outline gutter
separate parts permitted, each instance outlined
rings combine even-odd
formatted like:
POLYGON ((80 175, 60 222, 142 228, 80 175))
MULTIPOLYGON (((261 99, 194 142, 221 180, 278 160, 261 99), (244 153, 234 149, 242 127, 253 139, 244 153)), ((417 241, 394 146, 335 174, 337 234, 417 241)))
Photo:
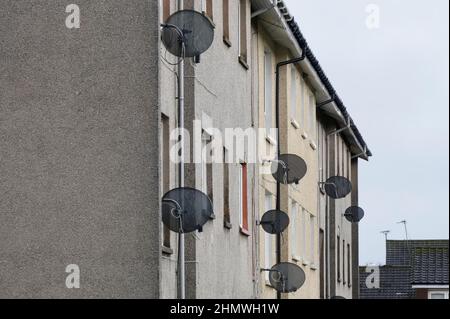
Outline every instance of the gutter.
POLYGON ((295 56, 301 56, 305 51, 306 59, 300 64, 311 77, 311 81, 313 85, 323 98, 327 99, 319 109, 326 105, 330 104, 333 108, 333 112, 340 119, 338 123, 341 127, 350 126, 348 133, 355 142, 355 146, 360 150, 359 154, 355 151, 353 155, 367 160, 373 155, 368 146, 339 96, 332 85, 309 46, 293 16, 289 12, 283 0, 253 0, 251 1, 260 4, 265 3, 265 9, 258 10, 254 13, 259 12, 255 17, 272 11, 276 17, 278 23, 287 31, 287 35, 294 46, 292 54, 295 56), (273 10, 275 2, 277 10, 273 10))

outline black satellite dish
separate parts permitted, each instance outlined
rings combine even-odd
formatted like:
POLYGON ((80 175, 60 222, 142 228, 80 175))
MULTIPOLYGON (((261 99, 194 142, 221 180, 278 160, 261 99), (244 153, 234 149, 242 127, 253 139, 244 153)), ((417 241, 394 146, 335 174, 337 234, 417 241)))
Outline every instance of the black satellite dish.
POLYGON ((192 10, 182 10, 171 15, 163 25, 162 34, 162 42, 169 52, 178 57, 197 57, 209 49, 213 42, 214 38, 214 28, 209 19, 199 12, 192 10))
POLYGON ((325 191, 327 195, 334 199, 340 199, 344 198, 352 192, 352 184, 347 178, 339 176, 335 176, 330 178, 325 182, 325 191))
POLYGON ((280 234, 286 230, 289 225, 290 221, 289 216, 284 212, 275 210, 271 210, 264 214, 261 220, 260 224, 264 230, 266 232, 270 234, 280 234))
POLYGON ((302 268, 295 264, 289 263, 280 263, 272 267, 269 278, 271 284, 278 292, 285 293, 291 293, 295 292, 303 286, 306 280, 306 275, 302 268))
POLYGON ((364 218, 365 214, 364 210, 361 208, 356 206, 352 206, 347 209, 344 215, 349 222, 354 223, 358 223, 364 218))
POLYGON ((179 233, 189 233, 197 231, 202 231, 202 227, 210 220, 213 215, 213 206, 209 197, 205 194, 193 188, 177 188, 164 195, 162 202, 162 218, 163 222, 171 231, 179 233))
POLYGON ((277 160, 272 162, 272 174, 276 181, 280 183, 285 185, 297 183, 306 175, 307 171, 307 164, 303 159, 296 155, 290 154, 285 154, 280 156, 277 160))
POLYGON ((333 300, 344 300, 347 298, 340 296, 335 296, 330 298, 333 300))

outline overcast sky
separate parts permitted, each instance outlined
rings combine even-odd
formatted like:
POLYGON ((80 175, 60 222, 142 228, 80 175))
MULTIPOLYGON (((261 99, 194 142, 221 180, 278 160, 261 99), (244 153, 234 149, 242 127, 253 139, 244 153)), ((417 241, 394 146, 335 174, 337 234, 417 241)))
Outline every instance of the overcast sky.
POLYGON ((380 0, 376 1, 354 0, 285 0, 300 26, 310 46, 353 117, 374 155, 369 163, 362 162, 360 166, 360 203, 366 211, 366 217, 361 224, 360 232, 361 244, 360 263, 385 264, 384 236, 379 233, 384 230, 391 230, 390 239, 405 239, 404 229, 397 222, 406 218, 411 239, 448 239, 449 229, 449 142, 448 138, 449 132, 449 42, 449 0, 380 0), (367 28, 366 21, 369 14, 365 11, 370 4, 378 5, 380 16, 379 29, 367 28))

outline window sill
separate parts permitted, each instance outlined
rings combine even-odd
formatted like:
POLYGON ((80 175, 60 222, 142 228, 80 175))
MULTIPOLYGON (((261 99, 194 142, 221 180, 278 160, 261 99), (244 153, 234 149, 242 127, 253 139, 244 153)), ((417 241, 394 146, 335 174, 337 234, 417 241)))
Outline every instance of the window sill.
POLYGON ((308 134, 305 132, 303 132, 302 135, 301 135, 304 140, 308 139, 308 134))
POLYGON ((318 270, 318 268, 315 264, 311 264, 310 269, 314 271, 318 270))
POLYGON ((230 230, 234 227, 233 226, 230 222, 224 222, 224 228, 230 230))
POLYGON ((266 139, 268 143, 275 146, 277 144, 275 140, 275 139, 268 135, 266 135, 266 139))
POLYGON ((298 256, 292 256, 292 260, 297 263, 298 263, 302 262, 302 258, 298 256))
POLYGON ((240 232, 243 236, 248 237, 252 236, 250 235, 252 234, 248 231, 250 230, 245 229, 242 227, 240 227, 240 232))
POLYGON ((215 22, 214 22, 212 17, 210 17, 204 10, 202 13, 210 22, 214 29, 216 28, 216 26, 215 22))
POLYGON ((246 60, 240 56, 239 56, 238 60, 239 62, 243 67, 244 68, 247 70, 249 70, 249 66, 246 60))
POLYGON ((171 248, 164 246, 162 246, 162 251, 163 255, 170 256, 174 254, 173 248, 172 250, 171 248))
POLYGON ((295 119, 291 119, 291 125, 296 129, 300 129, 300 125, 295 119))
POLYGON ((304 260, 302 264, 304 264, 302 265, 306 267, 310 265, 310 263, 309 262, 304 260))
POLYGON ((231 42, 227 37, 223 37, 223 41, 225 45, 229 48, 233 47, 232 46, 232 43, 231 42))
POLYGON ((317 150, 317 146, 315 142, 314 141, 310 141, 310 146, 315 152, 317 150))

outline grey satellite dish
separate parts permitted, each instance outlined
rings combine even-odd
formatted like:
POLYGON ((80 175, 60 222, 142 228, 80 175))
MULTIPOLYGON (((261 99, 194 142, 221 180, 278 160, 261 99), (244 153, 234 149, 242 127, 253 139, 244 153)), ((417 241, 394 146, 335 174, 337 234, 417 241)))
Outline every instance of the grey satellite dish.
POLYGON ((272 174, 276 181, 282 184, 286 185, 295 183, 298 184, 301 179, 304 178, 307 172, 307 164, 303 159, 296 155, 289 154, 285 154, 280 156, 278 160, 272 162, 272 174))
POLYGON ((266 232, 270 234, 280 234, 286 230, 289 225, 290 221, 289 216, 284 212, 275 210, 271 210, 264 214, 261 220, 260 224, 264 230, 266 232))
POLYGON ((333 296, 335 297, 331 297, 331 299, 336 300, 344 300, 347 298, 340 296, 333 296))
POLYGON ((214 38, 214 28, 209 19, 199 12, 192 10, 182 10, 171 15, 163 25, 162 34, 162 42, 169 52, 178 57, 197 57, 209 49, 213 42, 214 38))
POLYGON ((352 191, 352 184, 347 178, 339 176, 335 176, 330 178, 325 182, 325 191, 327 195, 334 199, 340 199, 344 198, 349 195, 352 191))
POLYGON ((361 208, 356 206, 352 206, 347 209, 344 215, 349 222, 354 223, 358 223, 364 218, 365 214, 364 210, 361 208))
POLYGON ((295 264, 289 263, 281 263, 272 267, 270 271, 269 279, 271 284, 278 292, 285 293, 291 293, 295 292, 303 286, 306 280, 306 275, 302 268, 295 264))
POLYGON ((205 194, 193 188, 178 188, 168 192, 163 198, 162 203, 162 218, 163 222, 171 231, 179 233, 189 233, 197 231, 202 231, 203 226, 210 220, 213 215, 213 206, 209 197, 205 194))

